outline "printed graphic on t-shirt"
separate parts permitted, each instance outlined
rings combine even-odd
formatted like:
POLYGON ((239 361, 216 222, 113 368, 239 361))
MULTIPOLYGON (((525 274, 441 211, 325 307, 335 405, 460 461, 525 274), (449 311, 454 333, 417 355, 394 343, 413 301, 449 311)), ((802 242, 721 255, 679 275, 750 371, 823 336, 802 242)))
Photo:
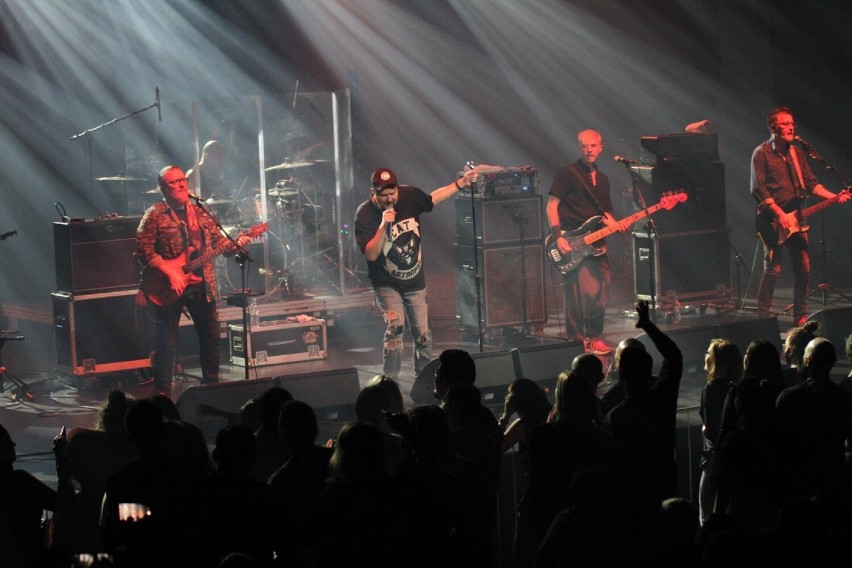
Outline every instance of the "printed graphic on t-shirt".
POLYGON ((395 223, 392 228, 391 240, 385 243, 385 270, 392 276, 400 280, 410 280, 416 277, 420 272, 422 265, 420 227, 415 218, 408 218, 395 223))

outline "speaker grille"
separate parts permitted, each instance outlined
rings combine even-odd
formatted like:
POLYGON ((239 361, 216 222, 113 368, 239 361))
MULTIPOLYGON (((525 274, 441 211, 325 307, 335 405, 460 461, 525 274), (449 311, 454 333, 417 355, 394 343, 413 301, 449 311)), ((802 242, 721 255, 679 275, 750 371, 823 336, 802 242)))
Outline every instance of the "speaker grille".
MULTIPOLYGON (((541 197, 537 195, 507 197, 478 200, 474 203, 476 218, 478 243, 482 245, 511 244, 526 241, 540 241, 542 237, 542 214, 541 197)), ((470 200, 460 198, 456 200, 457 222, 457 244, 473 245, 473 219, 470 200)))
MULTIPOLYGON (((545 322, 546 318, 543 267, 543 244, 531 244, 522 247, 518 246, 480 249, 480 272, 482 276, 482 295, 483 321, 485 328, 545 322)), ((463 326, 477 327, 477 313, 475 280, 473 270, 473 247, 456 245, 457 316, 463 326)))

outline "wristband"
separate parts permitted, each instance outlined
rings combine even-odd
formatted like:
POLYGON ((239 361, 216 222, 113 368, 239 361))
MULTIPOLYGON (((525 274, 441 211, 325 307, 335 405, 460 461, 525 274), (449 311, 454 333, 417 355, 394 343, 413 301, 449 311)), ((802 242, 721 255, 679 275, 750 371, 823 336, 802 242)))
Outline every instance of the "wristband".
POLYGON ((457 190, 461 191, 462 189, 462 188, 459 184, 457 178, 454 183, 457 190))
POLYGON ((559 239, 562 235, 561 227, 557 225, 555 225, 550 227, 550 232, 554 239, 559 239))

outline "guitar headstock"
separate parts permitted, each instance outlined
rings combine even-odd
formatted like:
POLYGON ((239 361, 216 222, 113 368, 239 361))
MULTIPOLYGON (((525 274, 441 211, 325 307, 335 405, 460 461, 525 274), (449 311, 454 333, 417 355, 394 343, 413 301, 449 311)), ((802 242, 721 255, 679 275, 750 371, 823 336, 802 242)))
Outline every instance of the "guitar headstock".
POLYGON ((662 209, 670 210, 679 203, 685 202, 688 198, 688 194, 681 189, 664 192, 660 200, 660 205, 662 209))

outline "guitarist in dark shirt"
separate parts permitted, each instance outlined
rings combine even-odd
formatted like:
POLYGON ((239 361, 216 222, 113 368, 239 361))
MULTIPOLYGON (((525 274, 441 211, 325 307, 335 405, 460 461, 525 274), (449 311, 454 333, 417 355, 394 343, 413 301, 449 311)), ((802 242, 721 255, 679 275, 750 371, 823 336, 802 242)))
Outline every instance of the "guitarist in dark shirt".
MULTIPOLYGON (((559 252, 564 255, 570 252, 571 246, 561 231, 576 229, 593 216, 601 216, 603 225, 611 227, 618 226, 619 222, 613 216, 609 181, 606 175, 598 170, 596 160, 603 149, 601 134, 593 130, 585 130, 578 133, 579 160, 558 170, 550 190, 547 205, 547 218, 559 252)), ((607 254, 587 256, 576 268, 565 275, 564 282, 566 330, 568 340, 583 340, 587 351, 601 355, 607 354, 612 350, 600 337, 603 331, 605 311, 609 300, 610 272, 607 254)), ((618 230, 626 230, 626 224, 618 230)))
POLYGON ((770 112, 767 117, 770 139, 760 144, 753 152, 751 164, 751 193, 757 204, 756 229, 764 247, 764 269, 758 292, 758 314, 767 318, 771 313, 775 286, 781 271, 781 246, 786 247, 791 257, 794 274, 793 301, 793 317, 795 326, 802 326, 807 317, 807 302, 810 260, 806 227, 800 227, 800 211, 805 200, 812 194, 827 200, 835 198, 842 203, 849 199, 848 191, 836 195, 818 182, 809 165, 805 153, 792 144, 796 139, 794 119, 790 108, 780 107, 770 112))
MULTIPOLYGON (((203 263, 198 273, 184 274, 180 266, 190 259, 195 251, 199 253, 223 247, 230 252, 235 252, 224 240, 224 236, 219 232, 214 219, 202 209, 189 201, 188 183, 184 171, 175 166, 167 166, 158 175, 158 186, 165 199, 147 209, 137 230, 137 255, 146 269, 163 271, 177 301, 159 302, 151 298, 152 309, 156 311, 156 341, 152 369, 155 392, 170 395, 180 316, 185 308, 192 318, 198 334, 203 384, 218 382, 219 368, 219 325, 216 307, 217 291, 215 273, 212 259, 203 263)), ((248 237, 241 237, 238 243, 245 245, 248 237)))

